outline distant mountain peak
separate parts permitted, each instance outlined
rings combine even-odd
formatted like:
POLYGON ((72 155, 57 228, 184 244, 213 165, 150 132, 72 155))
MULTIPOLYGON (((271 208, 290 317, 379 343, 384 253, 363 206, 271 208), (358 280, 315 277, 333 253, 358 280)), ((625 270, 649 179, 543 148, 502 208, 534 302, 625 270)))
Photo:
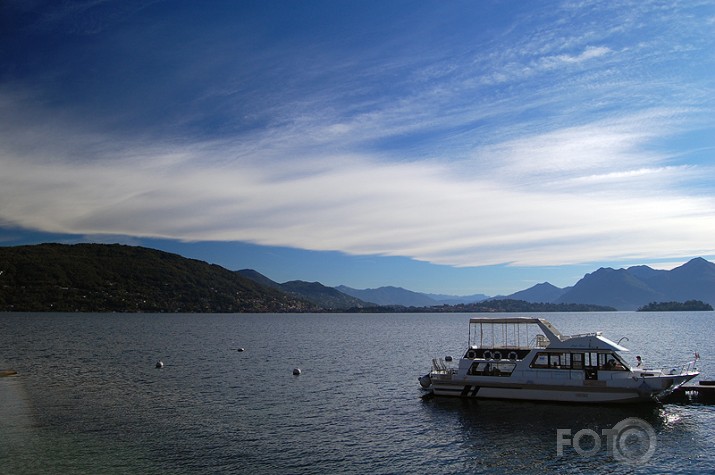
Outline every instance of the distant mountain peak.
POLYGON ((548 282, 542 282, 544 283, 539 283, 533 286, 532 288, 559 288, 548 282))
POLYGON ((374 303, 380 305, 396 305, 422 307, 437 305, 438 302, 424 294, 407 290, 401 287, 389 286, 381 287, 374 289, 368 289, 360 290, 341 285, 335 288, 346 294, 364 301, 374 303))
POLYGON ((683 268, 711 268, 715 269, 715 264, 712 263, 701 257, 696 257, 678 267, 683 268))
POLYGON ((564 294, 565 290, 557 287, 547 282, 539 283, 529 288, 504 297, 499 297, 498 300, 510 299, 517 300, 521 300, 532 303, 553 303, 564 294))

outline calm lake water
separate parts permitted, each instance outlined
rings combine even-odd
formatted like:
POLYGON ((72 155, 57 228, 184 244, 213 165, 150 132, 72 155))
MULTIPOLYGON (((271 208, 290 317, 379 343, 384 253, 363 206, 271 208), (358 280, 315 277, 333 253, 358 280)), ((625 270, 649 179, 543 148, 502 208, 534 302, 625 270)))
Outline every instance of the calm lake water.
MULTIPOLYGON (((288 315, 216 314, 0 314, 0 369, 15 369, 20 375, 0 379, 0 465, 3 473, 293 473, 715 473, 715 405, 671 404, 647 406, 599 407, 543 403, 422 399, 417 377, 429 371, 432 357, 459 356, 466 350, 469 314, 288 315), (657 451, 646 464, 634 465, 618 461, 604 449, 587 458, 568 446, 557 456, 557 429, 590 429, 599 433, 628 417, 639 417, 654 427, 657 451), (163 370, 154 368, 158 359, 165 363, 163 370), (299 377, 291 373, 295 367, 303 369, 299 377)), ((715 313, 617 313, 542 314, 566 335, 601 330, 614 341, 627 336, 628 360, 641 354, 649 367, 689 361, 697 350, 702 358, 700 379, 715 379, 715 313)))

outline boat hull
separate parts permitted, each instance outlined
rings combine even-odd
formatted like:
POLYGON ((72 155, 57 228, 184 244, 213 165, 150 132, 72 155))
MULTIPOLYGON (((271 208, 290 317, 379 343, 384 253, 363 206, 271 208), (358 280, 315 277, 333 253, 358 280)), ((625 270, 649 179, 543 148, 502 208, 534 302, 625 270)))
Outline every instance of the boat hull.
POLYGON ((673 376, 667 379, 654 378, 648 381, 632 381, 631 387, 622 387, 610 385, 605 381, 599 382, 587 381, 577 385, 556 385, 525 383, 497 383, 487 380, 482 381, 478 380, 457 382, 440 382, 438 378, 433 377, 431 389, 435 396, 457 397, 483 399, 505 399, 539 401, 548 401, 582 403, 632 403, 648 401, 654 401, 659 394, 677 387, 696 376, 695 374, 673 376))
POLYGON ((614 390, 608 391, 576 390, 549 388, 522 388, 488 387, 474 385, 456 386, 446 385, 444 386, 434 386, 432 392, 436 396, 459 397, 481 399, 503 399, 537 401, 567 402, 582 403, 630 403, 654 400, 651 396, 642 394, 635 390, 614 390))

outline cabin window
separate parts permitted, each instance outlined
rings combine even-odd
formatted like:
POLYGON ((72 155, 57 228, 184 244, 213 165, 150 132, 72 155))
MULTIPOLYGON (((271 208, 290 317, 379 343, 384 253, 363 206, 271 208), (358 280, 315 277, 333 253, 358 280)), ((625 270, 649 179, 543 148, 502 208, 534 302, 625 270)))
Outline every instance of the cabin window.
POLYGON ((628 369, 626 365, 618 358, 616 354, 612 353, 613 354, 606 354, 606 361, 604 365, 604 370, 613 371, 624 371, 628 369))
POLYGON ((605 362, 605 358, 603 354, 599 355, 599 353, 595 352, 584 353, 584 363, 586 367, 593 368, 601 368, 605 362), (600 355, 600 361, 598 360, 600 355))
POLYGON ((579 370, 584 369, 617 370, 626 370, 627 368, 615 353, 605 353, 593 352, 581 353, 559 352, 539 352, 534 358, 530 366, 531 368, 558 369, 570 369, 579 370))
POLYGON ((468 375, 481 376, 510 376, 517 364, 512 363, 494 362, 473 362, 468 371, 468 375))
POLYGON ((592 352, 584 354, 584 363, 586 368, 595 368, 601 370, 626 370, 626 367, 620 359, 615 353, 603 353, 592 352))
POLYGON ((571 354, 564 352, 541 352, 536 355, 530 366, 533 368, 542 368, 571 369, 571 354))
POLYGON ((556 366, 560 368, 569 369, 571 368, 571 363, 572 357, 571 353, 560 353, 562 354, 558 354, 558 359, 555 363, 556 366))
POLYGON ((532 362, 531 367, 534 368, 548 368, 549 366, 549 362, 548 353, 537 353, 537 354, 532 362))

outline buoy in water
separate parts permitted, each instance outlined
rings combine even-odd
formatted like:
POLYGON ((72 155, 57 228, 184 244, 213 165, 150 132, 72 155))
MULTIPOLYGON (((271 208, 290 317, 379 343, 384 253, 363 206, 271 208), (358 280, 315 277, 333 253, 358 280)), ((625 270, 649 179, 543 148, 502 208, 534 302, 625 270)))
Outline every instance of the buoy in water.
POLYGON ((241 347, 237 348, 238 353, 239 352, 241 352, 245 351, 243 347, 241 347))
POLYGON ((451 362, 453 360, 452 356, 447 355, 446 357, 445 355, 445 361, 447 362, 451 362))
POLYGON ((293 371, 293 375, 297 376, 301 374, 302 372, 300 368, 294 368, 293 371))
POLYGON ((155 366, 158 370, 159 369, 163 368, 164 364, 162 361, 158 361, 155 366))

